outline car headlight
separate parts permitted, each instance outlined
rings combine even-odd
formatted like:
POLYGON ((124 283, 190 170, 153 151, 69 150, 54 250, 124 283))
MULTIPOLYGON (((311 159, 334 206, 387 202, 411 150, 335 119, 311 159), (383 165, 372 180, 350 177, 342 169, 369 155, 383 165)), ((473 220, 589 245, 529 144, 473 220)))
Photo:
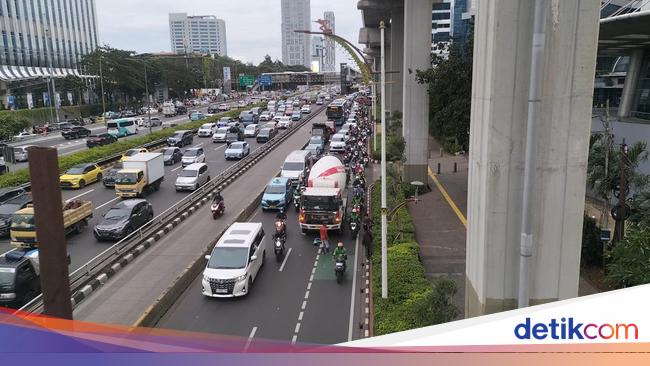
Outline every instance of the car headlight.
POLYGON ((203 280, 207 282, 211 281, 210 280, 210 278, 205 275, 203 275, 203 280))
POLYGON ((235 278, 235 282, 239 282, 244 281, 247 277, 247 275, 245 274, 240 276, 239 276, 235 278))
POLYGON ((0 295, 0 299, 7 300, 12 300, 16 298, 16 294, 14 293, 1 293, 0 295))

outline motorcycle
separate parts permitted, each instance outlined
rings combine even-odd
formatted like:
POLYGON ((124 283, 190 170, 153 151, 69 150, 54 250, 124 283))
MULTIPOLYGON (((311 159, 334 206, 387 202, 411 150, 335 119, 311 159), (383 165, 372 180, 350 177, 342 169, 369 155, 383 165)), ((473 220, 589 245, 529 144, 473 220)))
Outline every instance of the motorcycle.
POLYGON ((276 256, 276 260, 279 261, 283 258, 285 246, 286 238, 281 235, 278 234, 274 235, 274 252, 276 256))
POLYGON ((304 187, 300 186, 294 190, 293 197, 293 202, 295 209, 296 212, 299 212, 300 208, 300 200, 302 193, 305 189, 304 187))
POLYGON ((221 215, 222 215, 225 209, 225 205, 224 200, 222 200, 217 203, 213 202, 211 206, 211 210, 214 221, 215 220, 221 215))
POLYGON ((337 283, 341 283, 345 275, 346 267, 346 258, 342 255, 340 255, 335 258, 335 269, 334 267, 337 283))
POLYGON ((275 223, 276 235, 278 235, 286 238, 286 219, 276 218, 275 223))

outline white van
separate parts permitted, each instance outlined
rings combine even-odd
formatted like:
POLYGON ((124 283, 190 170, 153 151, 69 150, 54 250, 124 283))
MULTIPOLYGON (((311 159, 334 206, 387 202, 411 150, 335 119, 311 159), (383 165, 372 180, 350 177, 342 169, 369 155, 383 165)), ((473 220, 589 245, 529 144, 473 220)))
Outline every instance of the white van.
POLYGON ((307 169, 311 167, 313 156, 311 151, 307 150, 295 150, 288 155, 282 167, 281 177, 289 178, 293 185, 297 185, 300 179, 301 179, 306 175, 307 169))
POLYGON ((266 245, 264 239, 265 235, 262 223, 236 222, 230 226, 217 242, 211 254, 205 256, 208 262, 203 273, 202 284, 202 294, 209 297, 235 297, 247 295, 265 261, 266 245))

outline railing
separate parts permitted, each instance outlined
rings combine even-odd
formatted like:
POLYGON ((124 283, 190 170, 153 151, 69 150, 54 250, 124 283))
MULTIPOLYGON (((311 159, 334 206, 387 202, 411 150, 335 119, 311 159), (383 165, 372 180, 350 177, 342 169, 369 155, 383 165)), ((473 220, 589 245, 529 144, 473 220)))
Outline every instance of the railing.
MULTIPOLYGON (((84 288, 89 282, 121 260, 123 254, 136 248, 144 241, 154 238, 155 234, 160 231, 198 201, 207 200, 217 189, 221 190, 254 165, 262 158, 282 143, 296 131, 316 117, 325 107, 320 107, 306 118, 291 127, 251 153, 247 157, 232 165, 195 191, 161 213, 139 229, 100 253, 85 264, 70 274, 70 283, 72 298, 74 294, 84 288)), ((43 309, 42 295, 39 295, 19 310, 35 313, 41 313, 43 309)))

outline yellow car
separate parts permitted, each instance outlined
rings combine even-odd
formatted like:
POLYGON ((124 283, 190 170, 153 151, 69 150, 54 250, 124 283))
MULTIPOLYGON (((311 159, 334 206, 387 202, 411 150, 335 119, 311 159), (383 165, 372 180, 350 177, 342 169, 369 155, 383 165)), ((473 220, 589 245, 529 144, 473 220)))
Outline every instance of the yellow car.
POLYGON ((60 186, 63 188, 83 188, 89 183, 100 181, 102 180, 102 169, 97 164, 89 163, 74 165, 60 177, 60 186))
POLYGON ((127 158, 136 155, 140 153, 147 153, 148 151, 147 149, 143 148, 138 148, 134 149, 130 149, 125 152, 122 156, 120 160, 120 162, 122 162, 127 158))

